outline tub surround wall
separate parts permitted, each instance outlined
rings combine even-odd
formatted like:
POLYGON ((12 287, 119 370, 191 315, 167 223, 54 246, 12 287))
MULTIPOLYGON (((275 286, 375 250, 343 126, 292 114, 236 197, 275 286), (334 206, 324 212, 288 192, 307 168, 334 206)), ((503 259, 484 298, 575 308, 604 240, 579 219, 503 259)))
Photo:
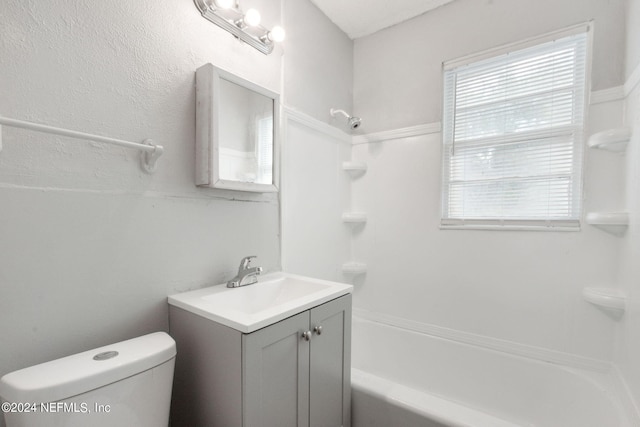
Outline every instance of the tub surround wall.
POLYGON ((625 45, 624 68, 625 72, 624 76, 626 81, 629 81, 633 75, 640 73, 640 39, 638 36, 640 30, 637 25, 640 24, 640 4, 634 0, 627 0, 625 14, 625 28, 626 32, 625 45))
POLYGON ((627 82, 625 87, 627 94, 626 125, 632 128, 633 133, 624 158, 626 162, 626 209, 629 213, 630 224, 626 235, 622 238, 620 284, 627 297, 625 314, 620 323, 618 331, 614 361, 631 392, 636 402, 636 410, 640 413, 640 333, 640 265, 638 261, 640 257, 640 83, 640 2, 629 0, 626 17, 627 40, 626 69, 627 82))
POLYGON ((192 1, 74 1, 29 2, 10 0, 0 2, 0 94, 0 115, 133 141, 151 138, 166 149, 155 174, 149 175, 141 171, 137 151, 5 127, 0 155, 0 321, 0 375, 37 363, 158 330, 168 330, 166 295, 223 282, 235 274, 241 256, 258 255, 258 263, 268 271, 281 269, 279 196, 195 188, 194 183, 195 69, 207 61, 283 95, 291 107, 326 121, 325 105, 316 106, 316 98, 343 100, 350 98, 351 76, 350 41, 320 13, 297 14, 307 0, 246 1, 242 6, 259 8, 266 27, 283 24, 290 38, 267 57, 201 17, 192 1), (323 86, 316 86, 317 74, 307 81, 303 71, 320 65, 341 70, 345 77, 323 86), (315 35, 313 49, 295 38, 309 27, 319 28, 323 34, 315 35), (343 40, 344 55, 329 55, 338 40, 343 40), (284 77, 286 71, 297 76, 291 86, 284 77), (305 86, 305 91, 289 97, 285 94, 305 86))
POLYGON ((350 256, 351 234, 340 220, 340 214, 349 207, 350 191, 348 176, 340 169, 341 163, 351 157, 350 137, 345 132, 345 121, 331 118, 329 112, 330 108, 352 109, 353 66, 353 42, 332 23, 310 2, 291 0, 285 3, 285 15, 300 24, 290 31, 287 27, 287 42, 283 76, 286 83, 285 100, 286 107, 283 116, 284 141, 282 153, 281 183, 283 266, 285 271, 331 280, 343 280, 338 268, 350 256))
POLYGON ((351 258, 351 247, 352 227, 342 222, 341 215, 350 206, 350 177, 341 167, 343 162, 351 158, 351 137, 319 121, 298 113, 289 111, 285 114, 286 144, 283 150, 283 164, 287 166, 282 171, 283 190, 282 195, 282 226, 283 266, 285 271, 329 280, 346 281, 339 267, 351 258))
MULTIPOLYGON (((595 24, 592 83, 595 94, 589 113, 587 134, 621 125, 624 102, 622 98, 624 41, 624 1, 512 1, 507 0, 483 1, 458 0, 412 20, 355 41, 354 111, 367 120, 366 132, 389 131, 382 142, 355 144, 352 159, 368 163, 368 172, 352 184, 352 210, 368 212, 368 221, 362 233, 356 236, 353 247, 354 258, 368 263, 367 275, 356 280, 355 308, 440 327, 601 361, 612 361, 614 321, 605 313, 585 302, 580 295, 584 286, 606 286, 617 283, 619 239, 583 223, 581 232, 540 232, 440 230, 441 136, 437 125, 441 118, 441 62, 593 19, 595 24), (402 136, 402 129, 430 124, 414 136, 402 136)), ((620 157, 585 152, 585 211, 621 209, 624 205, 623 195, 610 189, 624 186, 624 169, 620 157)), ((367 138, 356 138, 356 142, 365 142, 367 138)))

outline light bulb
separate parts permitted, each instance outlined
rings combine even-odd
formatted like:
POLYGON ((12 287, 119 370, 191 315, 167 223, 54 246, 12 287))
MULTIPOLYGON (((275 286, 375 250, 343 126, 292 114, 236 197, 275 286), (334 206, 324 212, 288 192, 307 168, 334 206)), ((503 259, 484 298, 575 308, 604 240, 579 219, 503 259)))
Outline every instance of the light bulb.
POLYGON ((273 41, 276 42, 282 42, 285 38, 285 30, 280 26, 274 26, 268 34, 268 38, 273 41))
POLYGON ((221 9, 229 9, 235 6, 235 0, 215 0, 214 2, 217 7, 221 9))
POLYGON ((245 24, 249 26, 256 26, 260 24, 261 18, 260 14, 256 9, 250 8, 252 9, 247 10, 246 14, 245 14, 243 19, 245 24))

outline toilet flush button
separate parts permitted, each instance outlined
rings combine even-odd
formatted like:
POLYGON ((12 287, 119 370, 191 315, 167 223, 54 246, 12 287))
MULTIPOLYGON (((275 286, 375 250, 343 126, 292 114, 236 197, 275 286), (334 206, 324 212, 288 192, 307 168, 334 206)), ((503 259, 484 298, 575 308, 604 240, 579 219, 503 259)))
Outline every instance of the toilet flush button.
POLYGON ((111 359, 115 357, 119 354, 117 351, 107 351, 95 355, 92 360, 101 361, 111 359))

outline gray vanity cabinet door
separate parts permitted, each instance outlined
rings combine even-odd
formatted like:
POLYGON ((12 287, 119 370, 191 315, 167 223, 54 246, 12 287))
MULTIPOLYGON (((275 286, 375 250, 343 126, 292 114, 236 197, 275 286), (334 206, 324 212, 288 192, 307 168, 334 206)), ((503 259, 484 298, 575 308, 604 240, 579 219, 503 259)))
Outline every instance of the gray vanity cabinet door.
POLYGON ((243 335, 243 376, 243 427, 309 427, 309 356, 310 342, 303 339, 302 334, 309 330, 309 312, 307 311, 252 333, 243 335))
POLYGON ((312 333, 310 361, 310 427, 350 427, 350 375, 351 309, 351 295, 348 295, 312 309, 310 323, 312 333))

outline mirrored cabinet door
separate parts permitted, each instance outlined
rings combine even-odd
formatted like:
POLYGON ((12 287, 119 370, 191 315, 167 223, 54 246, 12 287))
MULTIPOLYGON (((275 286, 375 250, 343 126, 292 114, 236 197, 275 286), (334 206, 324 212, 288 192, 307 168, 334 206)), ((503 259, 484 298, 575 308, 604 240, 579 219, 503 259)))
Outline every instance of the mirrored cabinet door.
POLYGON ((196 71, 196 182, 197 186, 235 190, 259 192, 274 192, 278 190, 278 151, 279 95, 210 64, 206 64, 196 71))

